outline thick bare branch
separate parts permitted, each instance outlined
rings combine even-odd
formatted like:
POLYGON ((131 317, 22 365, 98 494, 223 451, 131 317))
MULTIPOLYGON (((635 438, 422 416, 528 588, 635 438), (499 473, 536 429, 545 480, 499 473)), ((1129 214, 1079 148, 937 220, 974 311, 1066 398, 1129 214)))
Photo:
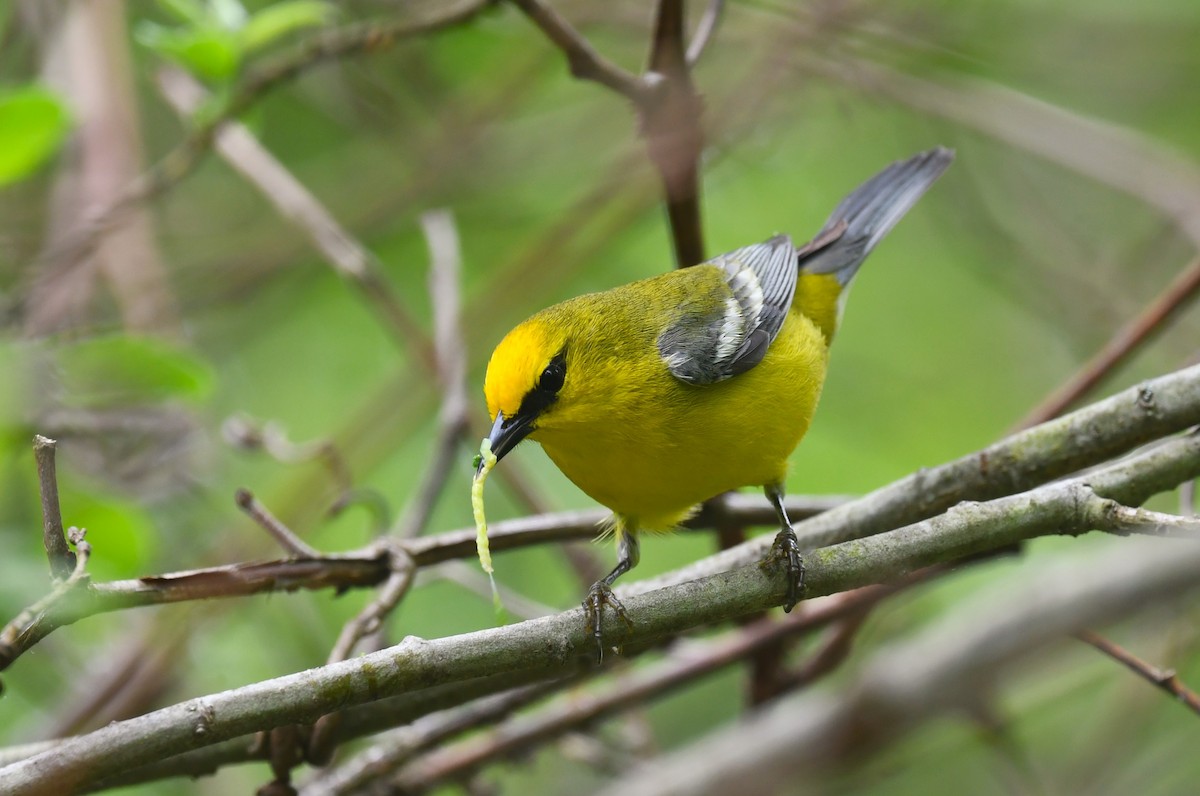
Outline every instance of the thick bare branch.
POLYGON ((269 534, 287 553, 297 557, 314 559, 320 558, 320 552, 307 544, 277 518, 263 505, 259 502, 249 490, 242 488, 235 492, 235 504, 269 534))
POLYGON ((533 715, 514 718, 491 732, 436 751, 406 767, 392 784, 404 792, 420 792, 460 777, 487 762, 521 753, 543 742, 581 728, 625 710, 667 696, 679 688, 727 666, 739 663, 763 648, 823 626, 842 617, 859 615, 863 609, 896 592, 898 586, 870 586, 840 594, 814 599, 777 621, 765 618, 711 640, 686 643, 656 664, 620 675, 587 695, 576 694, 533 715))

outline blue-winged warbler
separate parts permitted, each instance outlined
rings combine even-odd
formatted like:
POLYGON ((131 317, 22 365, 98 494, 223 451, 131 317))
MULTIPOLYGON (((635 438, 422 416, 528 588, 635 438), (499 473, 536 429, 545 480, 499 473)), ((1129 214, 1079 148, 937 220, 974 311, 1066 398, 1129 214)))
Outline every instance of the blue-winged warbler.
POLYGON ((556 304, 516 326, 497 346, 486 370, 485 395, 494 424, 483 448, 492 452, 477 469, 477 478, 526 438, 537 440, 561 471, 584 492, 611 510, 619 562, 608 575, 594 585, 584 603, 595 638, 600 643, 600 617, 605 603, 625 615, 609 587, 639 562, 638 531, 671 529, 705 499, 742 486, 762 486, 777 512, 781 527, 773 552, 788 568, 789 586, 783 607, 790 611, 804 587, 800 549, 783 506, 782 488, 789 456, 809 427, 826 375, 829 348, 849 284, 867 255, 951 163, 953 152, 938 147, 887 167, 844 199, 815 238, 797 249, 785 234, 735 250, 700 264, 556 304))

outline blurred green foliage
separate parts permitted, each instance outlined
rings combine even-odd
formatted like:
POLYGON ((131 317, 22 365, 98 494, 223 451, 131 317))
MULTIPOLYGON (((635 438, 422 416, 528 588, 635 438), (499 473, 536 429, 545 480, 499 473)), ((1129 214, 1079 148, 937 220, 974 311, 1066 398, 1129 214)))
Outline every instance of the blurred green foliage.
POLYGON ((22 179, 35 171, 54 153, 66 135, 69 127, 69 113, 63 102, 56 94, 41 87, 30 85, 0 94, 0 186, 22 179))
MULTIPOLYGON (((1115 187, 1009 144, 988 127, 939 117, 904 95, 877 91, 854 70, 881 67, 939 86, 968 78, 1009 87, 1062 110, 1121 126, 1137 144, 1200 160, 1200 6, 1190 0, 955 3, 936 0, 802 4, 734 1, 696 72, 712 140, 705 159, 703 212, 711 254, 786 231, 799 240, 815 232, 841 196, 888 162, 941 142, 958 149, 958 163, 873 255, 851 296, 816 423, 794 457, 790 490, 856 494, 993 441, 1160 290, 1194 250, 1168 218, 1115 187)), ((436 380, 262 196, 216 156, 196 173, 152 203, 155 248, 178 306, 176 334, 153 337, 123 328, 118 289, 100 279, 93 301, 56 336, 31 341, 22 325, 61 201, 53 175, 39 174, 0 193, 0 500, 0 617, 9 618, 48 589, 30 441, 35 431, 58 437, 64 521, 89 528, 96 578, 124 578, 280 554, 234 507, 233 489, 247 486, 314 546, 335 552, 370 540, 380 520, 361 506, 326 517, 340 487, 322 461, 284 462, 226 445, 221 424, 235 413, 279 424, 292 441, 332 440, 360 488, 373 491, 399 516, 429 463, 440 396, 436 380)), ((624 101, 569 76, 557 51, 515 10, 503 5, 458 28, 322 66, 262 98, 255 110, 261 142, 381 260, 406 309, 429 329, 428 253, 416 219, 423 210, 448 206, 456 217, 464 254, 463 313, 474 417, 484 419, 479 387, 490 347, 515 323, 543 305, 673 267, 657 185, 624 101)), ((991 738, 969 719, 945 719, 840 779, 796 783, 797 793, 1019 793, 1036 781, 1046 793, 1184 793, 1199 774, 1194 717, 1096 653, 1063 644, 998 693, 1005 733, 991 738)), ((103 677, 126 649, 161 638, 164 624, 186 628, 186 650, 157 702, 161 704, 317 665, 367 593, 282 595, 97 617, 56 632, 2 675, 0 744, 39 738, 86 682, 103 677)), ((222 86, 330 15, 328 3, 131 3, 126 35, 147 162, 180 140, 180 127, 151 80, 165 57, 222 86)), ((890 601, 867 625, 851 659, 823 688, 845 684, 871 650, 953 607, 966 594, 1022 565, 1018 559, 969 569, 890 601)), ((645 709, 655 743, 669 749, 741 713, 745 674, 728 671, 645 709)), ((479 630, 494 622, 488 598, 428 576, 389 621, 391 639, 479 630)), ((29 175, 80 112, 41 92, 18 122, 0 124, 0 174, 29 175), (15 135, 43 141, 39 152, 5 171, 15 135)), ((588 3, 554 2, 612 60, 634 69, 644 58, 648 11, 639 2, 588 3)), ((556 547, 497 554, 497 580, 555 609, 574 606, 584 590, 556 547)), ((1200 685, 1195 605, 1182 616, 1150 611, 1115 637, 1200 685)), ((497 773, 509 792, 578 792, 601 779, 552 748, 497 773)), ((1107 384, 1111 390, 1195 358, 1200 319, 1194 310, 1107 384)), ((14 9, 4 10, 0 70, 31 81, 48 46, 14 9)), ((683 533, 646 539, 637 576, 652 576, 713 552, 711 537, 683 533)), ((511 458, 552 508, 590 506, 533 444, 511 458)), ((427 532, 469 527, 470 446, 465 445, 427 532)), ((263 766, 229 770, 212 779, 131 789, 130 793, 243 793, 266 781, 263 766)), ((339 22, 399 12, 409 6, 363 0, 340 4, 339 22)), ((487 505, 493 522, 527 510, 492 478, 487 505)), ((1046 540, 1029 546, 1027 558, 1111 540, 1046 540)), ((601 731, 619 743, 629 732, 616 722, 601 731)), ((1066 145, 1085 152, 1091 142, 1082 132, 1066 145)))
POLYGON ((158 5, 174 19, 175 24, 169 27, 146 19, 136 26, 135 37, 139 43, 180 64, 199 77, 223 85, 233 79, 246 59, 274 45, 289 34, 330 23, 336 15, 336 6, 319 0, 286 0, 272 4, 251 13, 237 0, 159 0, 158 5))

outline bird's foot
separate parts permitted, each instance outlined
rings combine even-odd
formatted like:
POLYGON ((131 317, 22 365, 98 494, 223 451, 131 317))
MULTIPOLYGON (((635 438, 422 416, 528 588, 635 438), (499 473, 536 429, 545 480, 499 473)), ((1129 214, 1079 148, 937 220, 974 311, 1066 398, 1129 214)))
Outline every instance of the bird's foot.
POLYGON ((798 601, 804 589, 805 570, 798 541, 794 531, 789 527, 785 527, 776 536, 770 552, 764 563, 771 565, 781 561, 784 563, 788 579, 788 585, 785 600, 783 606, 785 612, 790 612, 798 601))
POLYGON ((596 645, 597 653, 597 663, 603 663, 604 645, 601 626, 603 610, 605 604, 613 609, 619 619, 628 626, 632 626, 632 622, 628 616, 622 604, 616 597, 609 584, 602 580, 594 583, 583 603, 586 624, 591 633, 596 645))

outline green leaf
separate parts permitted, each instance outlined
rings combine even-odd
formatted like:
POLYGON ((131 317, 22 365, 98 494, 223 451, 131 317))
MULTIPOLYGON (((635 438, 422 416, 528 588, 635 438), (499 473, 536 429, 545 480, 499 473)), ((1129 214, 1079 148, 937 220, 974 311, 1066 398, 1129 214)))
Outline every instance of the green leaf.
POLYGON ((236 73, 241 61, 240 49, 237 33, 211 26, 188 29, 168 28, 149 22, 143 22, 135 29, 135 38, 141 43, 182 66, 196 76, 215 83, 229 82, 236 73))
POLYGON ((243 55, 249 54, 265 48, 291 33, 298 30, 325 25, 337 15, 336 7, 320 0, 287 0, 269 6, 254 14, 242 29, 240 40, 243 55))
POLYGON ((53 92, 34 86, 29 86, 0 97, 0 186, 22 179, 32 173, 57 150, 69 129, 70 117, 64 104, 53 92))
POLYGON ((78 405, 95 405, 119 402, 147 402, 173 398, 199 400, 211 394, 215 377, 208 364, 194 354, 157 339, 118 335, 90 339, 62 348, 57 357, 67 402, 78 405))

